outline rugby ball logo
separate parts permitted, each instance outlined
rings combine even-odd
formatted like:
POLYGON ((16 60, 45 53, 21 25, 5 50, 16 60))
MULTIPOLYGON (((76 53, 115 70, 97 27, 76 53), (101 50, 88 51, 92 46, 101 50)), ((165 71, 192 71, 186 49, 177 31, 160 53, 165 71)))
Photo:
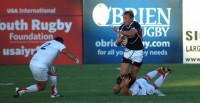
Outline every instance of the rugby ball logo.
POLYGON ((92 16, 94 21, 96 25, 101 26, 105 26, 107 23, 109 19, 109 11, 108 7, 104 4, 102 3, 98 3, 100 4, 97 4, 93 10, 92 16))

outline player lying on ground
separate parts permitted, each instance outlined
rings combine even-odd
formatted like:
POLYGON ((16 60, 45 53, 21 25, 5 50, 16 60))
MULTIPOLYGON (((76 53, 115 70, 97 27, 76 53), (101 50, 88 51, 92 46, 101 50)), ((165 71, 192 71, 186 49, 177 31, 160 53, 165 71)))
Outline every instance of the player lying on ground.
POLYGON ((123 95, 127 96, 127 95, 131 96, 138 95, 151 95, 155 93, 155 89, 157 89, 161 86, 169 72, 173 71, 169 68, 166 68, 162 67, 160 68, 159 68, 148 73, 147 73, 145 78, 141 78, 137 79, 133 85, 129 85, 130 79, 130 73, 128 74, 127 75, 124 79, 120 84, 115 86, 114 89, 114 93, 117 94, 123 89, 123 95), (149 83, 151 79, 152 79, 159 73, 162 75, 157 79, 156 79, 152 85, 149 83))

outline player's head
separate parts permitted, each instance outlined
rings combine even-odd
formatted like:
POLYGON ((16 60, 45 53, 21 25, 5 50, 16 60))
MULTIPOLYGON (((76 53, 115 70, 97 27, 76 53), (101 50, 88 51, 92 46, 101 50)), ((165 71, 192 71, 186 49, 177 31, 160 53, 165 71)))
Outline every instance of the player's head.
POLYGON ((153 95, 153 94, 155 91, 155 87, 149 84, 146 86, 146 91, 148 95, 153 95))
POLYGON ((56 37, 53 39, 61 43, 64 43, 64 41, 62 37, 56 37))
POLYGON ((133 11, 129 10, 130 11, 125 11, 123 17, 124 23, 127 27, 128 26, 132 23, 134 16, 133 11))

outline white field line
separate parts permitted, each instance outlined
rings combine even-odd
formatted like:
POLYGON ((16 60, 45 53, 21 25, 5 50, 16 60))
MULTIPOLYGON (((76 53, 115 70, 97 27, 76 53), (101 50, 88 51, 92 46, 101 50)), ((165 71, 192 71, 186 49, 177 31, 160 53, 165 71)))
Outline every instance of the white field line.
POLYGON ((3 86, 14 85, 14 83, 0 83, 0 86, 3 86))
POLYGON ((120 71, 122 69, 119 67, 115 68, 120 71))

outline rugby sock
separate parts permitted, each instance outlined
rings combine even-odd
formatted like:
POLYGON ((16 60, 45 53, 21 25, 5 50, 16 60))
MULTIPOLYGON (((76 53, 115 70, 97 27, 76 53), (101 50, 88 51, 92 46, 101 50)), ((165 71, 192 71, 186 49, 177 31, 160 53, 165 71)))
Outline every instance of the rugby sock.
POLYGON ((51 86, 52 95, 56 94, 58 92, 57 89, 57 76, 50 76, 50 80, 51 86))
POLYGON ((153 79, 158 73, 158 72, 159 71, 155 70, 153 71, 152 71, 148 73, 147 73, 146 77, 150 79, 149 80, 153 79))
POLYGON ((38 91, 38 88, 36 84, 35 84, 33 85, 32 85, 26 88, 20 88, 19 94, 20 93, 30 92, 34 92, 38 91))
POLYGON ((159 68, 157 69, 158 73, 162 73, 162 72, 161 68, 159 68))
POLYGON ((155 80, 154 84, 153 84, 156 89, 157 89, 161 86, 165 79, 168 74, 168 72, 165 72, 164 74, 159 77, 159 78, 155 80))

